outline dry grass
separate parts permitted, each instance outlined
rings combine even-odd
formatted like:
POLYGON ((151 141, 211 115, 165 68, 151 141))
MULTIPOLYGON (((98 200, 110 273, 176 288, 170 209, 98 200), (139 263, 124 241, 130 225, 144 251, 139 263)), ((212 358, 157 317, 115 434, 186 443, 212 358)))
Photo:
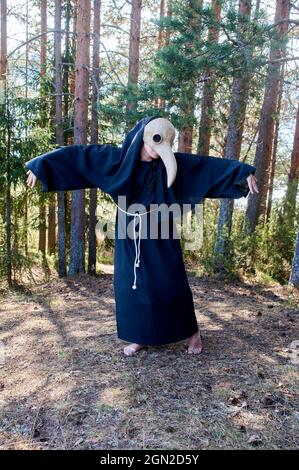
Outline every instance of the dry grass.
POLYGON ((117 339, 115 322, 112 274, 106 274, 98 278, 81 277, 65 280, 55 279, 28 289, 6 293, 1 303, 0 314, 0 336, 5 346, 5 363, 0 369, 0 449, 220 449, 290 449, 298 447, 298 433, 299 411, 296 399, 298 366, 291 361, 290 343, 298 338, 298 302, 285 288, 277 286, 260 286, 240 282, 229 284, 206 278, 190 278, 199 324, 203 333, 204 351, 199 357, 186 354, 184 341, 171 345, 147 348, 131 358, 121 354, 125 343, 117 339))

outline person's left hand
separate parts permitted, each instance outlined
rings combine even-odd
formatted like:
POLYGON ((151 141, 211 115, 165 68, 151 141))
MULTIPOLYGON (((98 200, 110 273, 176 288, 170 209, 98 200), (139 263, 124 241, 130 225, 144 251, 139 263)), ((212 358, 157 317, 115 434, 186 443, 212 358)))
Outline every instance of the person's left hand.
POLYGON ((254 192, 258 193, 259 191, 257 184, 257 180, 255 176, 256 175, 250 174, 247 178, 247 180, 249 188, 251 194, 254 194, 254 192))
POLYGON ((28 176, 26 182, 28 186, 32 188, 36 185, 37 179, 37 178, 34 173, 30 170, 28 170, 27 173, 28 176))

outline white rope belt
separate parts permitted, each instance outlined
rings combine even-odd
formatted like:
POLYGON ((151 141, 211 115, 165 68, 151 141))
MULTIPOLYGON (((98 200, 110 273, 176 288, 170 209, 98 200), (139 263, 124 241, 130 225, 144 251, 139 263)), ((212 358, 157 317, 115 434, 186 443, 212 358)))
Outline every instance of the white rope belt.
POLYGON ((137 278, 137 270, 140 266, 140 246, 141 238, 142 220, 141 216, 157 210, 158 209, 153 209, 142 213, 138 213, 138 212, 133 213, 126 211, 117 205, 114 200, 115 205, 123 212, 129 215, 134 217, 134 244, 135 250, 134 271, 134 281, 132 287, 132 289, 137 289, 137 284, 136 286, 137 278), (138 229, 138 234, 136 237, 136 223, 138 219, 139 224, 138 229))

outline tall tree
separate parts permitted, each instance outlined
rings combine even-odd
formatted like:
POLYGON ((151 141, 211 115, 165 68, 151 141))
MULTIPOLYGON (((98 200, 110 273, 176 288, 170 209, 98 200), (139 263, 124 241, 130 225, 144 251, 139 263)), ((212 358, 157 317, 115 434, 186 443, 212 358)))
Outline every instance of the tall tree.
MULTIPOLYGON (((172 17, 172 9, 173 11, 172 5, 172 1, 174 0, 167 0, 167 17, 170 18, 172 17)), ((169 45, 170 39, 170 29, 167 29, 166 33, 165 31, 165 45, 169 45)))
POLYGON ((141 19, 142 0, 132 0, 131 5, 130 30, 129 56, 128 79, 128 97, 126 107, 126 111, 127 115, 126 120, 126 127, 128 131, 136 121, 136 120, 132 114, 137 108, 137 92, 139 73, 139 61, 140 41, 141 19))
POLYGON ((52 255, 55 251, 56 239, 56 195, 55 193, 51 193, 49 197, 48 214, 48 253, 52 255))
POLYGON ((280 261, 277 271, 278 276, 285 277, 283 266, 287 266, 291 263, 294 256, 293 247, 297 228, 295 223, 296 219, 296 203, 298 187, 299 171, 299 114, 297 109, 296 125, 295 130, 293 148, 291 156, 291 163, 288 177, 287 190, 281 205, 276 213, 275 212, 276 219, 274 235, 275 248, 278 252, 280 261))
POLYGON ((272 205, 272 200, 274 185, 274 181, 276 165, 277 154, 279 133, 280 121, 281 108, 283 92, 284 74, 284 65, 283 63, 280 79, 279 91, 278 98, 276 114, 274 134, 274 140, 272 153, 270 165, 269 180, 270 178, 269 185, 269 189, 267 197, 266 222, 269 221, 271 213, 272 205))
POLYGON ((292 263, 292 267, 289 282, 289 284, 294 286, 298 288, 299 286, 299 226, 297 234, 295 247, 293 260, 292 263))
MULTIPOLYGON (((41 26, 40 53, 40 62, 41 84, 40 92, 41 98, 41 120, 42 126, 46 124, 46 103, 44 97, 44 82, 46 77, 47 69, 47 33, 47 0, 40 0, 41 26)), ((46 206, 43 199, 43 195, 41 195, 39 207, 39 249, 45 259, 46 249, 46 206)))
MULTIPOLYGON (((158 51, 163 45, 164 40, 163 35, 163 29, 159 23, 158 34, 158 51)), ((158 108, 162 109, 165 105, 165 100, 161 98, 155 98, 154 103, 154 107, 160 109, 158 108)), ((159 16, 160 21, 164 18, 165 14, 165 0, 160 0, 160 18, 159 16)))
MULTIPOLYGON (((61 0, 55 0, 55 32, 54 41, 55 63, 55 110, 56 132, 56 141, 59 146, 64 144, 63 120, 62 117, 62 96, 63 92, 62 81, 62 65, 61 42, 61 25, 62 15, 61 0)), ((62 190, 57 193, 57 208, 58 230, 58 273, 60 277, 66 276, 66 244, 65 221, 65 194, 62 190)), ((50 224, 51 222, 49 217, 49 238, 50 236, 50 224)), ((55 218, 52 222, 55 223, 55 218)))
MULTIPOLYGON (((12 252, 11 245, 11 181, 10 158, 9 160, 10 152, 10 135, 9 122, 6 129, 4 125, 1 131, 1 137, 5 144, 1 146, 1 150, 0 161, 4 159, 6 174, 6 188, 5 201, 6 205, 5 210, 6 240, 6 272, 8 285, 12 286, 12 267, 11 256, 12 252)), ((5 116, 6 123, 9 121, 8 117, 9 109, 8 109, 6 96, 7 92, 7 76, 8 72, 7 59, 7 4, 6 0, 1 0, 1 40, 0 63, 0 108, 2 116, 5 116)))
MULTIPOLYGON (((163 33, 161 30, 161 37, 160 35, 159 40, 158 44, 160 49, 165 43, 165 45, 169 45, 170 39, 170 28, 168 28, 163 35, 163 33)), ((166 14, 167 18, 171 18, 172 16, 172 0, 168 0, 167 3, 167 9, 166 14)), ((160 18, 162 18, 165 14, 165 7, 164 0, 161 0, 160 7, 160 18)), ((158 107, 161 109, 165 109, 165 98, 161 97, 158 103, 158 107)))
MULTIPOLYGON (((197 153, 203 155, 209 155, 210 146, 212 123, 212 113, 214 106, 216 87, 216 81, 210 70, 205 71, 205 81, 203 87, 201 106, 200 122, 199 127, 199 136, 197 149, 197 153)), ((217 43, 219 39, 219 28, 218 24, 221 17, 221 2, 218 0, 212 0, 211 5, 213 20, 212 24, 209 28, 208 35, 208 43, 217 43)))
POLYGON ((283 218, 286 222, 289 229, 293 228, 295 220, 296 210, 296 200, 298 188, 299 176, 299 103, 297 109, 296 122, 292 153, 291 156, 291 162, 288 177, 287 189, 284 201, 283 214, 283 218))
MULTIPOLYGON (((90 26, 90 22, 91 4, 90 0, 78 0, 77 7, 78 8, 76 33, 77 41, 75 72, 75 83, 74 138, 75 144, 87 144, 88 110, 89 60, 90 26)), ((73 275, 80 272, 85 272, 85 190, 77 190, 72 192, 71 225, 71 245, 69 274, 73 275)))
MULTIPOLYGON (((180 112, 183 117, 183 127, 179 130, 178 143, 178 151, 183 152, 192 153, 193 125, 193 121, 195 106, 195 97, 197 82, 197 77, 194 76, 193 79, 185 80, 184 87, 181 93, 185 97, 181 101, 181 108, 180 112)), ((202 22, 201 11, 203 3, 203 0, 188 0, 188 6, 190 9, 190 29, 192 33, 192 39, 186 43, 186 52, 188 55, 194 51, 193 42, 198 41, 202 33, 202 22)))
MULTIPOLYGON (((73 97, 75 93, 75 71, 74 64, 75 60, 76 42, 77 9, 77 0, 66 0, 65 17, 65 51, 64 55, 65 59, 65 63, 63 69, 63 91, 64 95, 63 106, 63 121, 73 123, 73 97)), ((71 216, 71 193, 68 191, 65 192, 65 220, 66 242, 66 252, 68 253, 70 249, 71 216)), ((69 125, 65 138, 67 144, 73 144, 73 136, 72 125, 69 125)))
MULTIPOLYGON (((100 41, 101 9, 101 0, 94 0, 94 12, 93 35, 92 71, 92 110, 91 133, 91 139, 92 143, 98 143, 98 134, 99 128, 97 107, 99 90, 100 82, 99 84, 100 48, 100 41)), ((88 246, 88 274, 96 274, 96 232, 95 234, 96 221, 97 188, 90 188, 89 219, 88 246)))
MULTIPOLYGON (((25 57, 25 99, 27 103, 28 97, 28 84, 29 62, 29 0, 26 0, 26 34, 25 57)), ((24 248, 25 256, 28 256, 28 188, 26 185, 24 192, 24 248)), ((25 113, 26 121, 28 117, 27 107, 25 113)), ((27 127, 25 131, 27 139, 27 127)))
MULTIPOLYGON (((249 71, 246 66, 251 56, 251 52, 246 44, 245 37, 247 28, 245 20, 251 17, 251 1, 245 0, 240 0, 239 5, 239 20, 237 40, 239 48, 242 52, 240 59, 242 71, 233 79, 232 96, 228 125, 225 152, 225 158, 240 160, 241 148, 248 96, 249 86, 249 71)), ((234 205, 234 199, 221 199, 219 215, 217 236, 215 248, 215 259, 218 270, 224 269, 225 261, 228 259, 230 238, 234 205)))
MULTIPOLYGON (((7 0, 1 0, 1 11, 0 9, 1 17, 1 39, 0 62, 0 70, 1 88, 1 92, 5 91, 6 86, 7 64, 7 0)), ((3 104, 4 97, 1 93, 1 104, 3 104)))
POLYGON ((275 113, 277 109, 277 103, 279 92, 279 83, 281 72, 281 59, 282 57, 288 29, 288 22, 291 4, 290 0, 276 0, 276 8, 274 21, 276 36, 271 42, 270 49, 270 55, 265 88, 264 98, 261 113, 256 151, 254 164, 256 167, 256 176, 259 183, 259 193, 250 194, 248 198, 248 205, 246 213, 246 217, 248 220, 250 232, 253 232, 256 226, 259 221, 264 222, 266 216, 267 202, 267 197, 269 189, 269 176, 271 168, 271 159, 274 139, 275 119, 275 113))

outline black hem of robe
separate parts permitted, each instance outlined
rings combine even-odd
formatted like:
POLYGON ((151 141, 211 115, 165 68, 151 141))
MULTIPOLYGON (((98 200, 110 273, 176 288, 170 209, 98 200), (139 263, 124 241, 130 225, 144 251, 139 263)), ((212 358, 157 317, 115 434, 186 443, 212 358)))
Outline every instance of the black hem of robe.
POLYGON ((184 334, 181 336, 174 338, 161 342, 145 342, 138 340, 132 338, 130 339, 122 337, 119 335, 117 335, 120 340, 125 341, 131 343, 142 344, 146 346, 158 346, 170 344, 179 342, 184 340, 190 337, 200 330, 197 324, 197 329, 189 334, 184 334))

